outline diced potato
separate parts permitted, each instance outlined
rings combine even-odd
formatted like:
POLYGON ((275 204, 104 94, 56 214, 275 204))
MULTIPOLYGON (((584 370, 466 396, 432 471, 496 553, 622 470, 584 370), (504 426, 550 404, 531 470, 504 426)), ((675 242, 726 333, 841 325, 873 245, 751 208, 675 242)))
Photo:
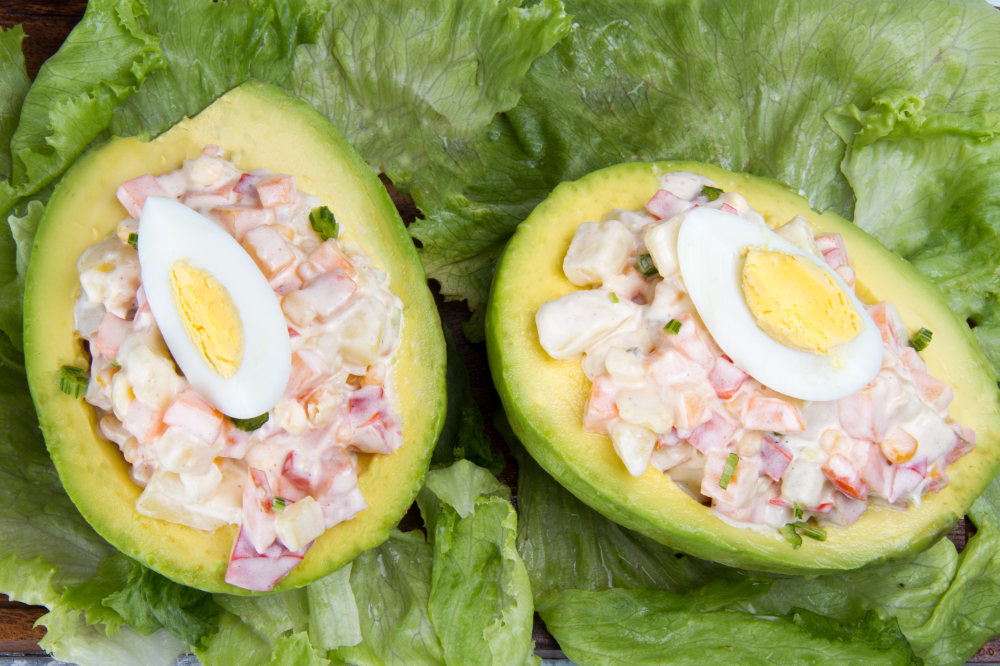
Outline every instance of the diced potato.
POLYGON ((673 426, 672 410, 657 393, 647 388, 645 389, 626 389, 619 392, 616 400, 620 417, 629 423, 641 426, 656 433, 667 433, 673 426))
POLYGON ((585 222, 578 227, 563 262, 563 270, 570 281, 579 286, 588 286, 594 284, 601 284, 608 279, 621 273, 633 243, 631 234, 626 226, 617 220, 607 220, 603 222, 585 222))
POLYGON ((637 477, 642 475, 647 469, 658 436, 649 429, 622 421, 617 421, 609 427, 609 434, 616 452, 630 474, 637 477))
POLYGON ((823 257, 822 253, 817 246, 815 240, 813 230, 804 216, 800 215, 796 215, 786 223, 774 229, 777 234, 805 251, 810 253, 819 258, 823 257))
POLYGON ((643 364, 635 355, 620 347, 610 348, 604 358, 604 365, 607 372, 615 381, 624 384, 635 384, 643 382, 645 378, 645 370, 643 364))
POLYGON ((610 293, 602 290, 572 291, 556 300, 543 304, 536 313, 536 324, 541 345, 550 356, 559 359, 575 358, 626 322, 638 307, 629 301, 613 300, 610 293))
POLYGON ((325 531, 323 514, 319 504, 312 496, 307 496, 302 499, 286 506, 284 510, 277 516, 275 527, 277 538, 291 551, 297 551, 321 535, 325 531))
POLYGON ((224 525, 228 521, 210 513, 202 512, 184 505, 179 499, 185 495, 183 484, 177 474, 161 470, 154 473, 136 502, 136 510, 141 514, 158 519, 190 526, 197 529, 212 531, 224 525))
POLYGON ((680 271, 677 255, 677 240, 680 227, 684 217, 674 217, 661 223, 650 226, 644 236, 644 243, 660 275, 665 278, 677 275, 680 271))
POLYGON ((154 446, 155 455, 162 469, 172 472, 179 473, 195 472, 204 468, 212 462, 221 449, 207 444, 198 438, 177 427, 171 426, 165 430, 156 442, 154 446))
POLYGON ((121 242, 116 238, 112 237, 87 248, 80 256, 77 266, 83 290, 91 302, 103 304, 107 311, 125 319, 134 304, 135 294, 140 282, 140 270, 137 253, 132 246, 121 242))

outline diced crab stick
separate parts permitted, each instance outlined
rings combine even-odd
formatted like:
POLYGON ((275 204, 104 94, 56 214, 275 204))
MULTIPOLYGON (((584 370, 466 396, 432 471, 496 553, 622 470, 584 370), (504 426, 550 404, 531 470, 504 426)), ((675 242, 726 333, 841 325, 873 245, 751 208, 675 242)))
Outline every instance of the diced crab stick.
POLYGON ((842 266, 849 265, 849 260, 842 236, 839 234, 822 234, 815 237, 815 241, 818 248, 822 254, 825 262, 832 269, 836 269, 842 266))
POLYGON ((895 503, 918 488, 927 476, 926 460, 922 459, 907 465, 898 465, 893 468, 893 475, 891 492, 887 500, 891 503, 895 503))
POLYGON ((385 396, 384 390, 379 386, 363 386, 352 393, 348 399, 348 411, 350 423, 354 430, 349 446, 360 451, 375 453, 389 453, 397 449, 402 443, 401 429, 391 414, 391 406, 385 396))
POLYGON ((261 470, 250 467, 244 487, 242 501, 242 523, 241 532, 245 532, 252 549, 257 553, 262 554, 266 552, 274 542, 276 537, 272 504, 274 496, 271 490, 266 474, 261 470))
POLYGON ((163 420, 164 413, 140 400, 133 400, 129 405, 122 424, 123 428, 141 443, 145 444, 149 443, 165 429, 163 420))
POLYGON ((256 191, 263 206, 269 208, 294 203, 297 198, 296 189, 293 177, 288 175, 282 175, 264 179, 256 184, 256 191))
POLYGON ((759 473, 759 461, 754 458, 740 458, 724 490, 720 485, 721 478, 730 456, 730 452, 723 449, 712 449, 705 457, 705 470, 700 490, 702 494, 730 505, 743 506, 748 504, 755 490, 759 473))
POLYGON ((726 449, 729 443, 740 427, 727 416, 718 412, 713 412, 711 419, 693 430, 687 439, 690 444, 703 454, 716 449, 726 449))
POLYGON ((857 499, 866 500, 868 495, 868 489, 862 478, 861 470, 856 466, 852 460, 839 454, 832 454, 822 466, 823 473, 839 490, 849 496, 857 499))
POLYGON ((875 444, 870 444, 870 450, 866 464, 862 471, 862 479, 871 491, 886 499, 890 497, 892 491, 893 475, 893 469, 887 459, 882 455, 875 444))
POLYGON ((792 452, 779 440, 775 440, 769 437, 765 437, 761 449, 761 471, 777 483, 780 480, 792 459, 792 452))
POLYGON ((719 398, 724 400, 732 397, 739 389, 749 376, 724 356, 718 356, 708 374, 709 381, 719 398))
POLYGON ((877 379, 864 388, 837 401, 837 411, 841 427, 848 436, 871 442, 881 441, 885 436, 888 426, 888 413, 889 389, 886 383, 877 379))
POLYGON ((221 431, 223 419, 221 414, 196 391, 192 389, 186 389, 178 395, 163 414, 163 420, 167 425, 174 426, 186 431, 208 444, 215 442, 221 431))
POLYGON ((353 277, 356 272, 353 265, 340 250, 337 245, 332 239, 328 239, 312 250, 307 256, 307 261, 318 269, 318 273, 329 271, 335 269, 339 269, 348 275, 353 277))
POLYGON ((831 519, 843 526, 851 525, 859 519, 867 509, 868 505, 866 501, 850 497, 843 493, 834 493, 833 498, 833 509, 831 512, 831 519))
POLYGON ((295 253, 285 237, 274 225, 265 225, 254 228, 246 233, 242 243, 243 247, 268 279, 291 265, 296 259, 295 253))
POLYGON ((291 552, 279 542, 275 541, 261 553, 256 551, 244 526, 240 530, 238 537, 235 542, 225 576, 225 582, 244 589, 256 591, 266 591, 271 589, 293 569, 299 564, 312 544, 311 542, 298 551, 291 552))
POLYGON ((131 322, 106 311, 92 341, 92 351, 96 350, 101 356, 109 361, 114 361, 121 344, 132 328, 131 322))
POLYGON ((341 308, 350 300, 357 288, 355 281, 341 270, 334 270, 325 273, 307 282, 302 289, 294 291, 284 296, 281 302, 282 308, 287 317, 297 326, 306 326, 317 320, 326 320, 341 308))
POLYGON ((167 193, 154 176, 146 174, 122 183, 116 190, 116 196, 131 218, 139 219, 146 199, 151 196, 160 197, 168 197, 167 193))
POLYGON ((950 386, 921 370, 911 369, 911 378, 918 393, 934 410, 940 412, 945 410, 951 402, 953 398, 953 391, 950 386))
POLYGON ((885 346, 890 349, 898 352, 900 348, 899 335, 899 331, 901 323, 893 307, 885 302, 880 302, 868 307, 867 311, 879 330, 885 346))
POLYGON ((222 224, 223 228, 229 232, 236 240, 242 242, 247 233, 259 227, 276 224, 276 216, 274 210, 260 207, 244 207, 217 207, 210 210, 211 216, 222 224))
POLYGON ((753 396, 748 402, 742 418, 742 423, 747 429, 782 433, 803 431, 805 428, 798 410, 795 406, 788 402, 779 398, 760 396, 753 396))
POLYGON ((696 206, 693 202, 683 199, 664 189, 659 189, 645 205, 645 209, 652 215, 660 219, 667 219, 696 206))
POLYGON ((310 392, 322 383, 325 378, 329 376, 324 360, 317 352, 307 349, 300 349, 293 353, 291 359, 291 368, 285 394, 294 397, 300 397, 310 392))
POLYGON ((615 401, 615 386, 611 378, 605 375, 598 375, 590 388, 590 395, 583 407, 583 429, 592 432, 604 432, 610 423, 618 417, 618 406, 615 401))
POLYGON ((956 433, 955 443, 945 456, 945 464, 950 465, 963 456, 972 451, 975 447, 975 434, 971 429, 965 428, 956 433))
POLYGON ((688 312, 677 318, 682 324, 680 329, 676 334, 668 336, 667 340, 668 344, 679 351, 686 357, 706 371, 710 371, 715 364, 717 357, 698 331, 698 327, 693 318, 688 312))

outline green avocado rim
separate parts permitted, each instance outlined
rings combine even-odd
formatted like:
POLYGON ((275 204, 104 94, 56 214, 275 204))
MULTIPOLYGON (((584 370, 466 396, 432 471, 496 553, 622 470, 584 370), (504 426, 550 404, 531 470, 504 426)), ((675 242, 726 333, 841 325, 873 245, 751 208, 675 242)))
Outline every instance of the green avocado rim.
POLYGON ((561 183, 518 227, 503 254, 495 273, 486 318, 486 338, 491 372, 512 427, 530 454, 560 483, 586 503, 614 521, 691 555, 742 568, 785 573, 815 573, 851 569, 921 550, 948 532, 992 479, 1000 463, 1000 412, 996 379, 967 326, 948 307, 942 294, 919 272, 859 228, 832 213, 812 210, 807 200, 779 182, 692 162, 625 163, 596 171, 576 181, 561 183), (639 210, 658 188, 658 176, 671 170, 704 174, 724 190, 742 193, 773 227, 800 213, 817 230, 842 234, 856 271, 859 297, 865 302, 892 301, 910 330, 926 327, 934 332, 933 342, 922 354, 932 374, 953 386, 956 395, 950 410, 957 420, 977 432, 977 447, 946 470, 952 480, 942 491, 924 496, 920 507, 900 510, 874 505, 852 526, 827 528, 827 541, 805 540, 797 550, 779 534, 733 526, 719 518, 651 466, 641 477, 631 477, 613 451, 609 438, 582 430, 582 411, 590 387, 578 360, 554 360, 539 345, 534 320, 536 310, 543 303, 577 289, 562 274, 562 260, 578 224, 603 219, 612 209, 639 210))
POLYGON ((128 478, 128 466, 116 446, 98 435, 94 410, 87 403, 60 392, 56 379, 61 365, 87 366, 87 356, 73 329, 73 304, 79 291, 76 262, 83 249, 106 236, 126 214, 114 196, 117 185, 138 175, 163 173, 200 154, 205 145, 216 144, 230 152, 230 159, 246 171, 258 168, 294 175, 298 188, 316 196, 335 213, 343 237, 358 244, 390 278, 390 289, 404 302, 402 341, 392 373, 397 407, 401 416, 404 445, 391 455, 359 454, 359 485, 369 506, 359 515, 324 532, 296 568, 274 588, 274 592, 304 585, 333 571, 384 540, 407 511, 422 484, 445 412, 445 346, 439 316, 414 246, 384 187, 370 168, 328 121, 306 104, 271 86, 249 82, 225 94, 196 116, 182 121, 156 139, 116 138, 82 156, 57 185, 34 240, 24 299, 25 358, 31 392, 49 451, 66 491, 90 525, 116 548, 175 581, 210 592, 251 593, 223 582, 237 525, 207 532, 142 516, 133 508, 141 489, 128 478))

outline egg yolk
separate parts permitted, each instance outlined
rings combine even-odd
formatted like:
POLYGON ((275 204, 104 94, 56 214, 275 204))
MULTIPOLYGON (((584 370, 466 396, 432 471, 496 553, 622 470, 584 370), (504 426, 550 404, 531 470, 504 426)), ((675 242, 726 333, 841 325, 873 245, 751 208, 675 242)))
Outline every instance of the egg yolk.
POLYGON ((189 338, 209 366, 221 377, 228 378, 234 375, 242 360, 243 346, 242 322, 226 288, 205 271, 194 267, 185 261, 177 261, 170 268, 170 283, 175 303, 189 338))
POLYGON ((831 275, 820 266, 804 257, 751 247, 747 252, 742 271, 741 285, 745 301, 759 327, 772 338, 788 347, 813 353, 825 354, 835 347, 854 339, 861 331, 861 320, 856 308, 831 275))

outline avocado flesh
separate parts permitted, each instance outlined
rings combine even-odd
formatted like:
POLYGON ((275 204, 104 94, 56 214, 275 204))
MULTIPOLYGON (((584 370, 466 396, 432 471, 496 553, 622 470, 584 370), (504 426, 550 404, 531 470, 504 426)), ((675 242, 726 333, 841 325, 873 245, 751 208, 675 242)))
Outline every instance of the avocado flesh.
POLYGON ((513 429, 531 455, 559 482, 583 501, 614 521, 687 553, 736 567, 784 573, 812 573, 849 569, 921 550, 949 531, 995 475, 1000 461, 1000 416, 996 380, 966 324, 949 309, 942 295, 922 274, 854 225, 833 214, 813 211, 806 200, 781 183, 689 161, 615 165, 560 185, 518 226, 497 267, 486 318, 487 346, 492 374, 513 429), (739 191, 773 228, 801 213, 817 231, 841 233, 857 276, 857 293, 863 302, 889 301, 912 332, 923 326, 933 331, 933 342, 921 353, 931 374, 952 386, 955 396, 949 410, 957 421, 977 431, 976 449, 945 469, 952 480, 942 491, 922 496, 921 506, 902 511, 873 504, 855 524, 845 528, 829 526, 825 543, 805 538, 797 550, 780 535, 729 525, 680 489, 669 477, 650 466, 641 477, 630 477, 607 437, 582 430, 583 408, 591 387, 578 359, 559 361, 548 356, 539 344, 534 319, 538 306, 578 288, 563 275, 562 260, 579 223, 603 219, 612 209, 639 210, 658 188, 658 174, 683 170, 707 176, 725 191, 739 191))
POLYGON ((56 187, 34 241, 24 300, 25 357, 31 391, 47 446, 67 493, 93 528, 119 550, 176 581, 208 591, 250 594, 223 581, 238 525, 207 532, 142 516, 134 508, 141 489, 129 479, 129 467, 116 446, 99 435, 94 408, 59 391, 56 376, 62 364, 88 367, 88 359, 74 330, 73 306, 79 292, 77 258, 86 247, 106 237, 126 214, 114 195, 117 185, 138 175, 164 173, 199 155, 206 144, 217 144, 229 152, 229 159, 244 170, 264 168, 294 176, 298 188, 319 198, 337 216, 342 238, 356 243, 390 278, 390 289, 403 301, 404 311, 400 346, 392 373, 405 444, 391 455, 358 455, 359 486, 369 506, 353 519, 336 525, 319 537, 302 562, 273 589, 280 590, 302 586, 344 565, 360 553, 381 543, 408 509, 421 486, 445 413, 445 346, 438 313, 411 240, 381 182, 338 132, 311 107, 273 87, 251 82, 229 92, 192 119, 186 119, 152 141, 118 137, 82 156, 56 187))

